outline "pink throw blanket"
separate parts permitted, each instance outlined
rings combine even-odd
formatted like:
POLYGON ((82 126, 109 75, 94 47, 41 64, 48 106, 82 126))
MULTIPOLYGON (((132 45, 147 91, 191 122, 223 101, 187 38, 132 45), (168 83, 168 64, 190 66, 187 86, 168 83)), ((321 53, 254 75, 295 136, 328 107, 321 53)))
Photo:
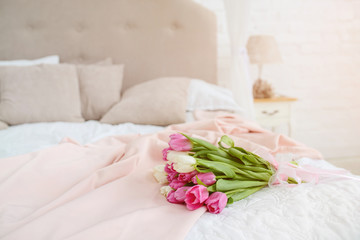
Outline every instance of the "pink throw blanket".
POLYGON ((190 212, 182 205, 170 204, 159 192, 160 186, 152 177, 152 167, 163 163, 161 150, 166 147, 171 133, 181 132, 216 143, 222 135, 226 134, 232 137, 238 145, 267 159, 277 153, 292 153, 313 158, 322 158, 318 152, 281 135, 277 135, 262 129, 255 124, 245 121, 234 115, 190 123, 171 126, 156 134, 140 136, 134 135, 108 137, 96 143, 82 146, 68 139, 56 146, 37 152, 0 160, 0 238, 5 239, 142 239, 183 239, 191 227, 204 212, 205 208, 190 212))

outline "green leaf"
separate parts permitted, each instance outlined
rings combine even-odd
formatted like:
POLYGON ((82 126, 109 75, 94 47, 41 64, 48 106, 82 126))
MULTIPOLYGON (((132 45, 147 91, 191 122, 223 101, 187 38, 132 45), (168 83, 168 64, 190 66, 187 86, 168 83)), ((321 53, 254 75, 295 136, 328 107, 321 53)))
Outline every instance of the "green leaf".
POLYGON ((224 150, 225 149, 220 149, 220 147, 217 151, 213 151, 210 153, 223 157, 228 158, 233 160, 237 160, 229 154, 226 149, 224 150))
POLYGON ((298 184, 298 183, 294 178, 290 177, 289 176, 287 182, 290 184, 298 184))
POLYGON ((234 167, 230 165, 225 163, 212 161, 196 158, 197 162, 197 165, 200 166, 208 168, 212 170, 212 172, 220 172, 224 174, 228 177, 231 178, 235 177, 234 167))
POLYGON ((265 186, 259 186, 261 187, 250 188, 245 190, 238 193, 233 194, 230 198, 231 200, 228 199, 228 202, 233 202, 238 201, 245 198, 258 191, 262 189, 265 186))
MULTIPOLYGON (((253 180, 253 179, 243 176, 241 176, 237 174, 236 174, 234 178, 231 179, 236 180, 243 180, 241 181, 253 180)), ((214 174, 216 175, 216 179, 218 180, 219 179, 230 179, 225 175, 214 174)))
MULTIPOLYGON (((190 137, 184 134, 183 135, 190 140, 193 144, 198 145, 207 149, 217 151, 218 149, 217 147, 210 143, 206 141, 201 139, 195 138, 190 137)), ((200 146, 195 146, 198 147, 200 146)))
POLYGON ((195 153, 194 157, 202 156, 206 157, 208 153, 213 152, 212 150, 204 149, 206 150, 202 150, 195 153))
POLYGON ((210 160, 214 161, 223 162, 231 165, 238 168, 242 168, 244 165, 238 162, 236 162, 227 158, 220 156, 210 153, 208 153, 207 156, 210 160))
POLYGON ((262 165, 258 165, 260 166, 245 166, 241 169, 246 170, 247 170, 255 172, 267 173, 271 175, 274 173, 273 171, 262 165))
POLYGON ((232 157, 224 157, 213 154, 214 152, 212 151, 207 154, 207 157, 211 160, 215 161, 219 161, 230 164, 242 170, 249 170, 255 172, 267 173, 271 175, 273 174, 273 171, 268 169, 266 166, 261 165, 257 166, 253 166, 245 165, 236 160, 232 157))
POLYGON ((225 135, 223 135, 218 143, 220 147, 221 147, 226 149, 230 147, 234 147, 234 141, 229 137, 225 135), (227 145, 228 147, 223 146, 223 143, 227 145))
POLYGON ((268 169, 272 168, 270 167, 271 165, 270 163, 259 156, 251 152, 239 147, 233 147, 236 149, 240 151, 241 151, 241 152, 254 157, 258 162, 264 164, 268 169))
POLYGON ((214 184, 208 187, 207 188, 208 191, 211 192, 216 192, 217 190, 216 189, 216 185, 214 184))
POLYGON ((268 172, 255 172, 248 170, 243 170, 238 169, 238 170, 234 171, 238 174, 248 177, 252 179, 259 180, 267 181, 268 182, 270 178, 273 175, 268 172))
POLYGON ((212 172, 212 170, 206 167, 199 166, 195 166, 195 170, 201 173, 203 173, 212 172))
POLYGON ((292 160, 291 162, 290 160, 290 163, 296 166, 298 166, 298 163, 296 161, 292 160))
POLYGON ((249 159, 245 158, 247 155, 247 154, 240 151, 234 148, 230 148, 229 150, 229 154, 234 157, 240 160, 245 164, 243 165, 252 165, 253 163, 247 160, 249 159))
POLYGON ((267 184, 267 182, 259 181, 249 181, 235 180, 231 180, 219 179, 216 183, 216 187, 217 191, 225 192, 234 190, 238 190, 243 189, 257 187, 262 186, 266 186, 267 184))
POLYGON ((194 152, 203 151, 201 150, 205 150, 207 149, 201 146, 197 146, 199 147, 193 147, 191 151, 194 152))

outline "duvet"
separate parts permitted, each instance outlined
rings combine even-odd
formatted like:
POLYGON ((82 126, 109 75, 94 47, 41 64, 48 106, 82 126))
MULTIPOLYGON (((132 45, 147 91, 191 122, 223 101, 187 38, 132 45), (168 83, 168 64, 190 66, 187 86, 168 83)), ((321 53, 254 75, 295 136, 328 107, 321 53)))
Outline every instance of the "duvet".
POLYGON ((244 120, 234 115, 230 115, 189 123, 170 126, 155 133, 142 135, 136 134, 107 137, 91 144, 81 145, 71 139, 65 139, 58 145, 23 155, 0 159, 0 239, 204 239, 358 239, 360 235, 360 183, 355 180, 334 178, 318 184, 305 184, 292 188, 282 187, 266 188, 224 209, 223 213, 216 215, 204 214, 204 208, 189 212, 183 205, 170 204, 159 192, 160 185, 152 177, 152 167, 162 163, 162 149, 166 147, 169 134, 183 132, 195 137, 203 138, 215 144, 224 133, 231 136, 237 145, 255 153, 266 159, 270 157, 291 154, 305 163, 324 168, 334 168, 322 160, 318 152, 281 135, 277 135, 262 129, 255 124, 244 120))

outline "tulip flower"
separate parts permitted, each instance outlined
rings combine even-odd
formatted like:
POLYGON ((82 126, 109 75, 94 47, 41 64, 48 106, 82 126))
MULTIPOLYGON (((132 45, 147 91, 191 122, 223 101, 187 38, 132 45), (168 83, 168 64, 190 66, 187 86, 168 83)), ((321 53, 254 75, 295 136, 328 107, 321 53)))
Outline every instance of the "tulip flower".
POLYGON ((221 192, 215 192, 210 195, 210 196, 205 202, 207 209, 210 213, 219 214, 225 207, 227 203, 227 199, 228 201, 226 194, 221 192))
POLYGON ((169 192, 174 190, 169 186, 164 186, 160 188, 160 192, 163 196, 167 197, 169 192))
POLYGON ((182 202, 182 204, 185 200, 186 193, 187 191, 190 187, 183 187, 179 188, 175 191, 174 196, 174 198, 178 201, 182 202))
POLYGON ((168 174, 165 172, 164 167, 165 169, 165 165, 159 165, 153 168, 153 175, 157 181, 161 184, 163 184, 168 183, 167 176, 168 174))
POLYGON ((186 207, 190 210, 195 210, 199 208, 204 205, 204 202, 208 199, 209 195, 207 188, 201 185, 196 185, 187 190, 185 197, 185 199, 186 207))
POLYGON ((197 174, 199 173, 195 170, 196 171, 193 171, 189 173, 182 173, 178 174, 178 180, 186 182, 188 182, 192 181, 193 177, 197 174))
POLYGON ((169 150, 171 150, 170 146, 169 148, 166 148, 162 150, 163 158, 164 161, 167 161, 167 155, 169 150))
POLYGON ((204 184, 208 186, 213 185, 216 181, 216 177, 214 173, 210 172, 206 173, 200 173, 193 177, 192 176, 192 181, 194 184, 198 184, 197 178, 198 179, 204 184))
POLYGON ((175 179, 171 182, 170 182, 169 186, 176 190, 177 189, 183 187, 187 182, 176 180, 178 179, 175 179))
POLYGON ((187 152, 183 152, 169 151, 167 155, 167 158, 170 163, 173 163, 173 169, 179 173, 187 173, 191 172, 195 170, 196 160, 195 158, 189 155, 188 154, 187 152))
POLYGON ((172 150, 179 151, 189 151, 192 149, 192 145, 190 141, 184 135, 180 134, 173 134, 169 136, 171 137, 170 138, 169 145, 172 150))

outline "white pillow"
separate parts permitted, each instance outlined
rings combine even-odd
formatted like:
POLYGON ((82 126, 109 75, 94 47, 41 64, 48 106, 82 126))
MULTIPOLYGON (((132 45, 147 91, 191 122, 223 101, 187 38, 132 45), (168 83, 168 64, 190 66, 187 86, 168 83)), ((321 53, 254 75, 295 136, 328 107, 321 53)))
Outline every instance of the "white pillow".
POLYGON ((53 56, 47 56, 42 58, 31 60, 14 60, 4 61, 0 61, 0 66, 26 66, 42 64, 59 64, 59 56, 55 55, 51 55, 53 56))
POLYGON ((188 91, 187 107, 187 111, 204 110, 209 110, 213 111, 220 110, 224 110, 239 113, 245 113, 244 109, 239 105, 234 100, 232 92, 228 89, 196 79, 192 79, 189 86, 188 91))

